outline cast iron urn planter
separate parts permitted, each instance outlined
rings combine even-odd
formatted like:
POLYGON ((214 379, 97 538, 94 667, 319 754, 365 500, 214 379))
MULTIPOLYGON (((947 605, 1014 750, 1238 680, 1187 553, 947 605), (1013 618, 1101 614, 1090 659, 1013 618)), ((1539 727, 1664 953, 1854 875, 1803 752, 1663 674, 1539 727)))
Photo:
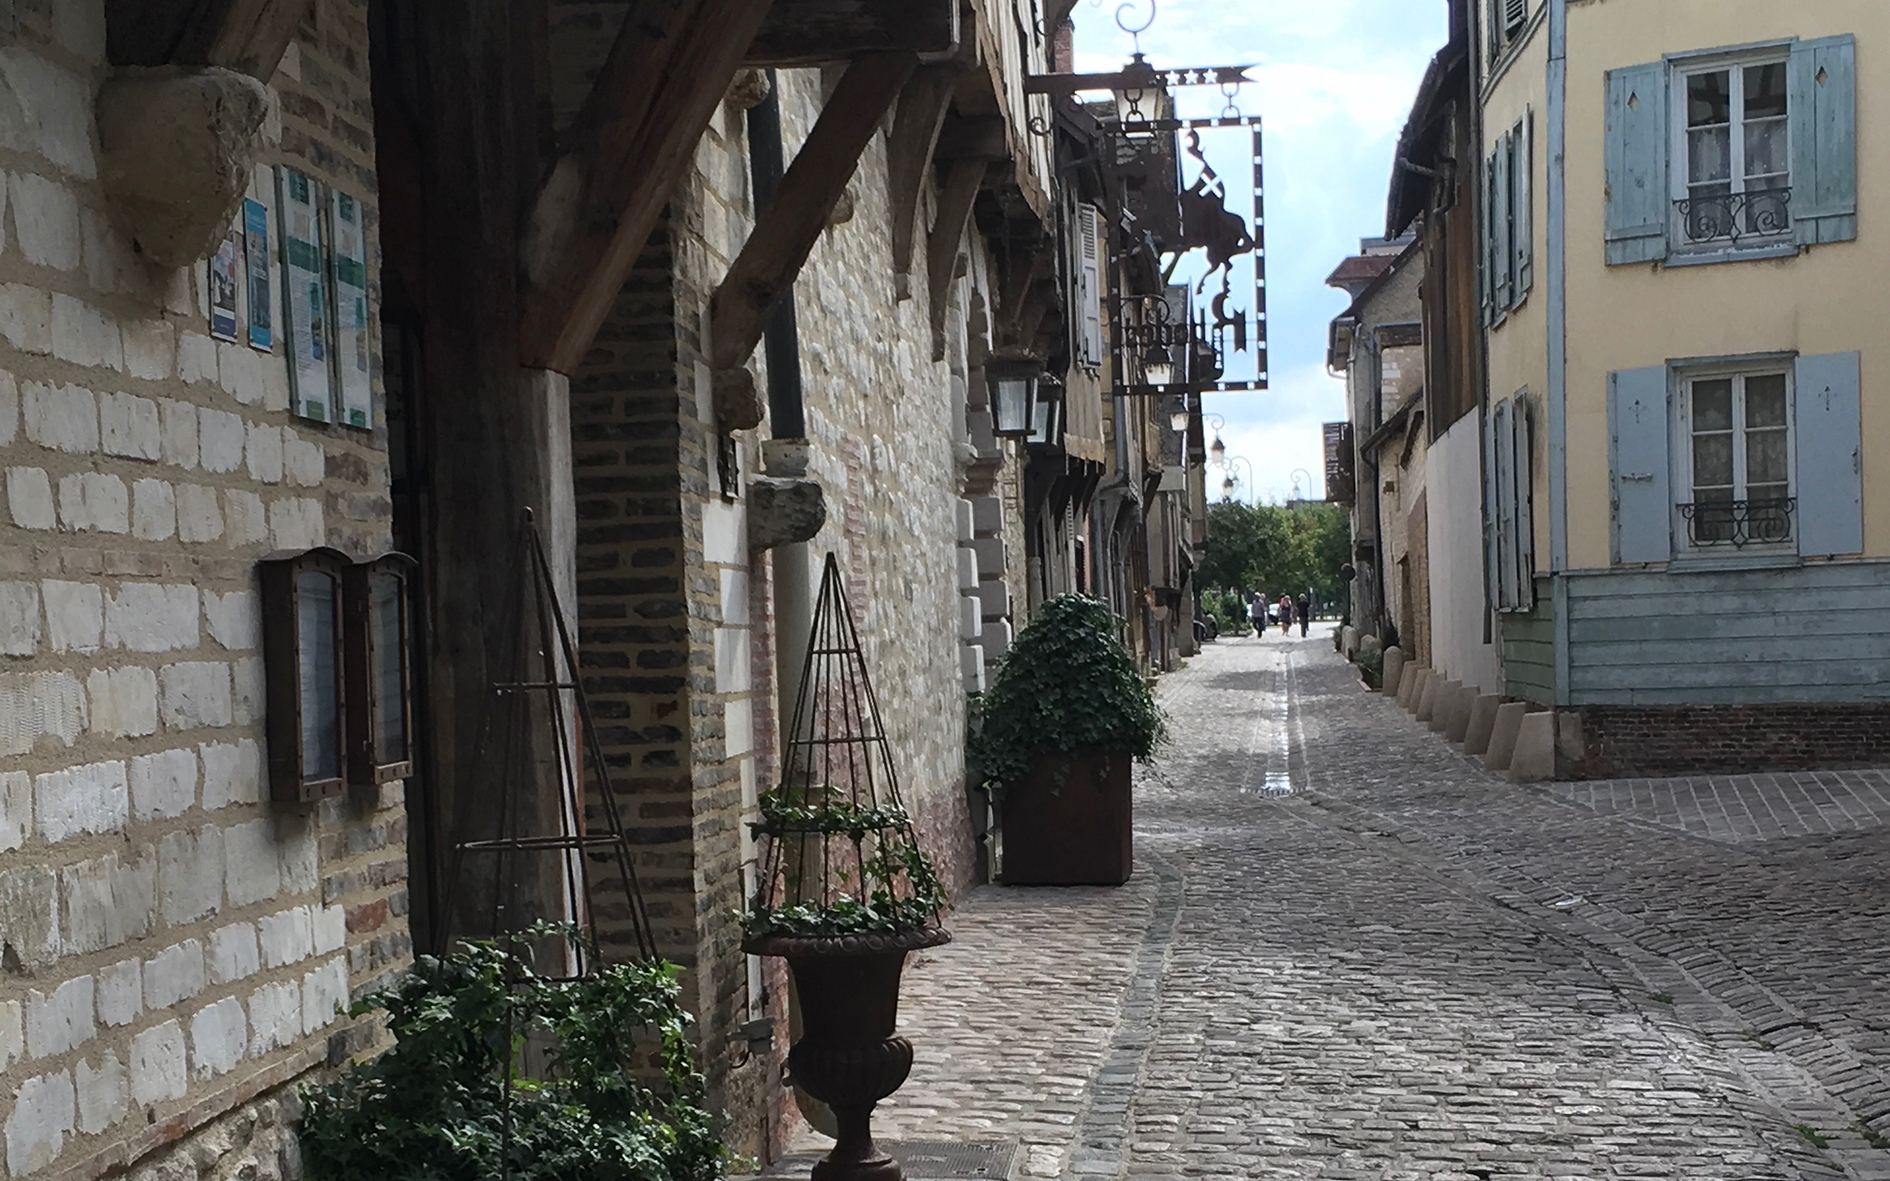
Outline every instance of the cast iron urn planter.
POLYGON ((900 980, 908 953, 950 941, 940 921, 944 893, 898 796, 896 775, 834 556, 829 553, 784 757, 782 783, 759 800, 760 820, 752 824, 765 866, 745 919, 745 951, 786 959, 799 997, 802 1036, 789 1051, 788 1064, 794 1084, 832 1109, 837 1127, 836 1145, 813 1169, 813 1181, 901 1181, 900 1165, 874 1145, 869 1121, 875 1106, 905 1083, 913 1063, 913 1046, 896 1032, 900 980))

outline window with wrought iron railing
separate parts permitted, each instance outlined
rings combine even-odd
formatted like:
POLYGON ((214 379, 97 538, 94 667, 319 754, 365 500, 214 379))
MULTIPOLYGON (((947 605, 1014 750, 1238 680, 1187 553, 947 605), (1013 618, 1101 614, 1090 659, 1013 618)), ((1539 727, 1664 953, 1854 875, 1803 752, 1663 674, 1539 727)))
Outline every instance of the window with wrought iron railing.
POLYGON ((1790 395, 1787 373, 1769 372, 1705 374, 1686 381, 1683 408, 1687 447, 1689 501, 1678 506, 1691 548, 1709 548, 1783 545, 1793 540, 1794 513, 1790 395))
POLYGON ((1761 245, 1789 239, 1792 233, 1787 60, 1774 50, 1760 56, 1677 73, 1674 97, 1680 142, 1680 189, 1674 202, 1680 244, 1693 248, 1719 248, 1761 245))

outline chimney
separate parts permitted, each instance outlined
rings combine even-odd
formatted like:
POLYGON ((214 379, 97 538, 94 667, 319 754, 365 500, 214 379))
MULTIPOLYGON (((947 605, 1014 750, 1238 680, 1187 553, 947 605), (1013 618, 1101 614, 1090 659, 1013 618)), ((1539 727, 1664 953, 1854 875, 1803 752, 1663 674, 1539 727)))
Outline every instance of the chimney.
POLYGON ((1059 73, 1074 73, 1074 49, 1073 45, 1075 29, 1073 20, 1066 18, 1056 31, 1051 44, 1051 71, 1059 73))

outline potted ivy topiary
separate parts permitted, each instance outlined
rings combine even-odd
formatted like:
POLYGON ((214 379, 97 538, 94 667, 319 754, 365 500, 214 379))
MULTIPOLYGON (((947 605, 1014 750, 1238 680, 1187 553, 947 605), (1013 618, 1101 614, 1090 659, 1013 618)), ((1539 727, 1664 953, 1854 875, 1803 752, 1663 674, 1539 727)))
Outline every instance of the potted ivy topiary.
POLYGON ((1165 724, 1147 684, 1117 634, 1116 620, 1105 603, 1086 596, 1066 595, 1050 600, 1014 641, 990 689, 979 698, 971 754, 998 806, 1001 848, 1000 877, 1012 885, 1117 885, 1127 880, 1132 870, 1132 762, 1149 758, 1165 737, 1165 724))
POLYGON ((946 901, 936 870, 918 843, 911 818, 899 801, 895 771, 833 554, 829 553, 779 786, 763 794, 753 828, 764 867, 744 917, 745 949, 752 954, 784 957, 794 980, 802 1031, 787 1060, 796 1085, 832 1110, 837 1131, 835 1146, 813 1170, 815 1181, 899 1181, 899 1165, 874 1145, 869 1126, 873 1107, 903 1084, 913 1064, 913 1046, 896 1032, 900 980, 908 952, 950 941, 939 920, 946 901))

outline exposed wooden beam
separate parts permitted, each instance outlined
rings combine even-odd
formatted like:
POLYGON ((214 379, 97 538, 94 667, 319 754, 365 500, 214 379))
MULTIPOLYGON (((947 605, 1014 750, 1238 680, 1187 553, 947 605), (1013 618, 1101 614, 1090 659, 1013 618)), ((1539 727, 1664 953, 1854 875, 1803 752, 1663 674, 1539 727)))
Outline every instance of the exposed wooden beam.
POLYGON ((1079 0, 1049 0, 1045 10, 1045 31, 1053 35, 1071 15, 1079 0))
POLYGON ((943 330, 950 286, 956 275, 958 255, 977 195, 983 183, 988 166, 985 160, 971 159, 956 162, 950 166, 940 193, 936 219, 928 238, 927 253, 931 323, 934 341, 934 360, 942 353, 943 330))
POLYGON ((1014 328, 1021 325, 1027 303, 1039 283, 1053 274, 1055 261, 1053 247, 1048 243, 1042 243, 1031 250, 1028 265, 1014 267, 1002 289, 1003 304, 1000 315, 1005 324, 1014 328))
POLYGON ((931 171, 930 163, 949 108, 960 67, 950 62, 919 67, 902 91, 888 145, 888 182, 896 291, 899 299, 910 298, 910 273, 917 222, 924 184, 931 171))
POLYGON ((108 58, 117 66, 219 66, 269 81, 313 0, 106 0, 108 58))
POLYGON ((550 171, 533 204, 520 252, 527 287, 520 330, 524 363, 569 374, 580 364, 677 183, 692 163, 697 144, 727 90, 749 44, 770 7, 770 0, 636 0, 571 130, 569 144, 550 171))
POLYGON ((905 52, 930 56, 948 54, 957 48, 960 36, 958 0, 777 0, 749 49, 747 65, 786 67, 841 63, 869 54, 905 52))
POLYGON ((1011 157, 1006 121, 1002 116, 991 115, 952 119, 947 121, 941 132, 934 155, 940 162, 961 159, 1003 160, 1011 157))
POLYGON ((712 300, 711 351, 714 369, 727 369, 743 365, 758 343, 777 301, 790 289, 884 115, 917 65, 917 57, 909 53, 870 55, 856 60, 842 77, 769 202, 759 212, 756 225, 712 300))

